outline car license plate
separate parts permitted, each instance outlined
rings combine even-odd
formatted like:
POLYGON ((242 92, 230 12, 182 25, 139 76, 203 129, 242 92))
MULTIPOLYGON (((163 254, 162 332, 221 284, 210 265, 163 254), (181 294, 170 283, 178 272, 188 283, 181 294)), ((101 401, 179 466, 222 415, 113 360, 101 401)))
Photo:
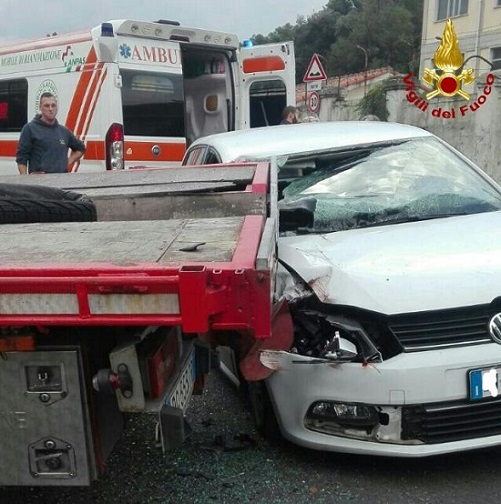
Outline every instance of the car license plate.
POLYGON ((196 375, 196 367, 194 346, 191 346, 189 356, 183 360, 183 367, 179 377, 170 391, 165 402, 167 404, 173 407, 181 409, 184 411, 192 394, 196 375))
POLYGON ((469 398, 472 400, 479 400, 491 397, 494 398, 501 394, 501 367, 490 367, 492 368, 487 368, 469 371, 469 398))

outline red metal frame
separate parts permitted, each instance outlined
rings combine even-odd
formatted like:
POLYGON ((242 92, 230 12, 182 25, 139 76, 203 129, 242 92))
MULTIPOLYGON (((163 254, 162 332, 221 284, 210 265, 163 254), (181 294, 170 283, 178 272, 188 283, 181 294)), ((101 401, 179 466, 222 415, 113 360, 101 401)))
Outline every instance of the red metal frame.
MULTIPOLYGON (((18 264, 0 265, 0 294, 75 294, 78 302, 78 314, 0 314, 0 326, 20 326, 29 325, 52 326, 73 325, 77 326, 146 325, 179 325, 186 333, 201 333, 211 330, 250 330, 258 340, 271 336, 271 280, 269 271, 256 271, 256 258, 266 217, 259 215, 247 215, 244 220, 232 260, 228 262, 186 262, 179 266, 155 263, 144 263, 128 266, 118 266, 111 263, 40 263, 27 266, 18 264), (179 313, 161 314, 129 313, 125 315, 107 314, 91 314, 88 295, 128 294, 149 294, 170 293, 179 295, 179 313)), ((266 190, 268 168, 266 164, 260 162, 257 166, 254 182, 246 189, 260 194, 266 190)))
POLYGON ((269 184, 269 163, 261 162, 257 163, 255 172, 253 180, 251 185, 246 189, 255 193, 266 194, 268 190, 269 184))

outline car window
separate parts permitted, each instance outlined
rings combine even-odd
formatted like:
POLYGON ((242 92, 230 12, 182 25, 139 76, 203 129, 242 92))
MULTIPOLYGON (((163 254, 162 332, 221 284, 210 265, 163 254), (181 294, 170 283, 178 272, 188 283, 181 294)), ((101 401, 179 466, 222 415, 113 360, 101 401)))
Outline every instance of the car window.
POLYGON ((185 155, 181 165, 198 165, 203 164, 204 154, 206 147, 204 146, 198 146, 189 149, 185 155))
POLYGON ((211 147, 209 147, 207 151, 206 156, 204 162, 204 164, 217 164, 222 163, 221 158, 216 150, 211 147))

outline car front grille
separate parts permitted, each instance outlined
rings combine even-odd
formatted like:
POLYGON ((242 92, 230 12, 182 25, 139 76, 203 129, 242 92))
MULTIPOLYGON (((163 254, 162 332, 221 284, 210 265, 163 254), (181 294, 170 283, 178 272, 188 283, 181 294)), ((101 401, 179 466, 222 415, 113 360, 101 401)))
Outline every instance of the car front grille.
POLYGON ((443 310, 394 316, 390 317, 388 324, 391 331, 400 343, 405 351, 417 351, 430 350, 443 347, 460 346, 492 342, 488 330, 489 319, 498 311, 489 306, 470 307, 459 309, 443 310))
POLYGON ((456 441, 497 435, 501 435, 501 399, 490 400, 474 403, 464 401, 460 402, 435 404, 416 406, 403 406, 402 411, 402 440, 417 440, 430 444, 456 441))

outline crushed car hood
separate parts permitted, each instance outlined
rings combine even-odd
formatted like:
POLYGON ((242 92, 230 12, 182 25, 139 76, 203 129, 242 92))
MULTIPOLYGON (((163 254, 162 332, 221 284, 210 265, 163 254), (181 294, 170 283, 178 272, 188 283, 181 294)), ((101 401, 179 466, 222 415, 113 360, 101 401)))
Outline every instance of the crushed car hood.
POLYGON ((386 314, 404 313, 489 303, 501 294, 501 212, 494 212, 336 232, 327 234, 280 237, 279 242, 279 258, 297 273, 312 288, 319 299, 325 303, 353 306, 386 314))

